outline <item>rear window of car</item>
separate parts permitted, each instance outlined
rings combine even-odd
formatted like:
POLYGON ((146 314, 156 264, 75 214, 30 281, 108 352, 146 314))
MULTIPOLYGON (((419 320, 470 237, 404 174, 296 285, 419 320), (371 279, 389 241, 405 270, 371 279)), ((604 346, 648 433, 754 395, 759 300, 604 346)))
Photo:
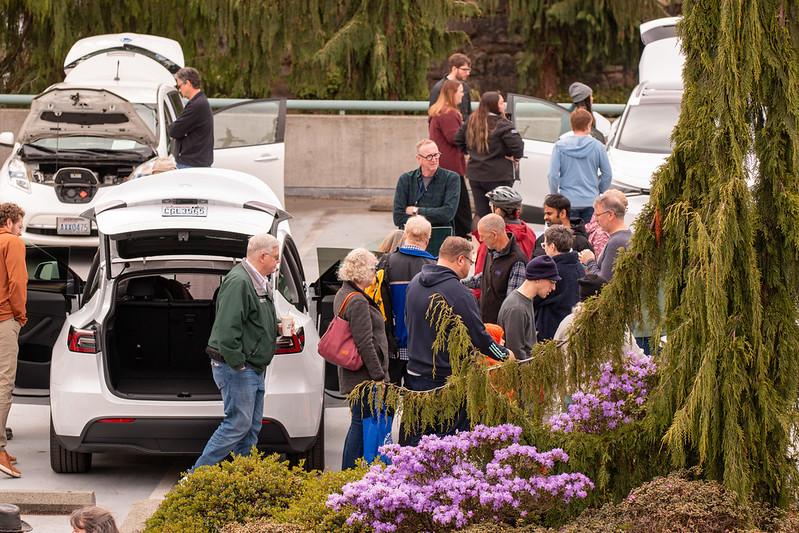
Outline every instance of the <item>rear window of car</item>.
POLYGON ((619 134, 618 148, 622 150, 651 153, 670 154, 673 148, 670 138, 679 118, 680 104, 676 102, 634 106, 630 107, 619 134))

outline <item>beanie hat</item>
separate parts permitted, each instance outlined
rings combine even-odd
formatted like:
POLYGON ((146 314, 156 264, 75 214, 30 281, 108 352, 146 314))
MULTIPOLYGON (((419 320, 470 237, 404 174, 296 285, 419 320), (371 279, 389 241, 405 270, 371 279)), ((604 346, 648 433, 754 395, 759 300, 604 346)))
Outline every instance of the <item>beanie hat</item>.
POLYGON ((587 274, 582 278, 578 279, 580 301, 584 301, 593 296, 599 294, 603 286, 609 282, 606 279, 596 274, 587 274))
POLYGON ((553 259, 546 255, 536 257, 527 264, 525 271, 525 276, 527 280, 542 280, 560 281, 561 279, 558 272, 557 267, 553 259))
POLYGON ((591 88, 584 84, 579 82, 575 82, 570 85, 568 90, 569 94, 572 98, 574 103, 582 101, 588 98, 593 92, 591 88))

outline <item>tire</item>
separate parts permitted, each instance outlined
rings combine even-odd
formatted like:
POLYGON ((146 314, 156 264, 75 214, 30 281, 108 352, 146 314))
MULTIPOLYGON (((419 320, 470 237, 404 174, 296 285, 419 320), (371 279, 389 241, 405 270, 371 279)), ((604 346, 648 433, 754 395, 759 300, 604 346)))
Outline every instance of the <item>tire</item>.
POLYGON ((89 471, 91 467, 92 457, 92 453, 73 452, 68 450, 61 445, 54 431, 53 425, 51 420, 50 427, 50 457, 51 469, 57 473, 84 473, 89 471))
POLYGON ((323 471, 325 467, 324 440, 324 407, 320 419, 320 424, 314 444, 309 449, 304 452, 292 453, 287 453, 286 456, 292 466, 298 466, 301 460, 305 460, 304 465, 304 469, 309 472, 315 470, 323 471))

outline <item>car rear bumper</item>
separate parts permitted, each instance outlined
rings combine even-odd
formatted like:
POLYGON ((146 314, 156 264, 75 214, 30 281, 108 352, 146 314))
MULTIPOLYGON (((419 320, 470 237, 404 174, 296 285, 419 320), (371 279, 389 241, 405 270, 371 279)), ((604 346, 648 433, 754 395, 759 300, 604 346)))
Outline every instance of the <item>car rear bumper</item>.
MULTIPOLYGON (((88 453, 130 451, 162 455, 167 454, 201 454, 208 440, 221 422, 221 418, 182 419, 166 418, 138 418, 136 419, 99 419, 91 421, 80 436, 76 437, 55 435, 62 446, 71 451, 88 453)), ((258 448, 264 451, 294 453, 306 451, 314 444, 315 436, 293 438, 289 437, 283 425, 274 420, 265 420, 259 435, 258 448)))

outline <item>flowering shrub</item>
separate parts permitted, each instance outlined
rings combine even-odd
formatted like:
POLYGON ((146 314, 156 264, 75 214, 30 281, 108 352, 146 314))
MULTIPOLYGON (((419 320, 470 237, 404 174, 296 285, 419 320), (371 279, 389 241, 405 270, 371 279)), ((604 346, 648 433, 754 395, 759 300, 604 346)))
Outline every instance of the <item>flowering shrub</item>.
POLYGON ((345 485, 341 494, 330 494, 327 504, 336 510, 348 504, 355 508, 347 523, 360 523, 373 527, 378 533, 386 531, 408 532, 449 530, 488 520, 511 523, 548 510, 560 502, 568 503, 573 498, 585 498, 593 483, 582 473, 547 474, 559 462, 568 462, 568 457, 560 448, 539 454, 534 446, 519 445, 520 427, 507 424, 495 427, 478 426, 472 431, 444 437, 424 436, 417 447, 404 447, 394 444, 381 447, 381 451, 391 459, 391 466, 373 465, 361 480, 345 485))
POLYGON ((551 431, 597 433, 617 427, 620 421, 624 423, 630 422, 646 399, 650 379, 658 368, 649 356, 629 352, 624 361, 621 374, 614 373, 612 365, 605 362, 601 368, 601 376, 597 382, 591 382, 588 387, 590 393, 576 392, 571 396, 574 403, 569 405, 567 413, 561 413, 550 418, 551 431))

